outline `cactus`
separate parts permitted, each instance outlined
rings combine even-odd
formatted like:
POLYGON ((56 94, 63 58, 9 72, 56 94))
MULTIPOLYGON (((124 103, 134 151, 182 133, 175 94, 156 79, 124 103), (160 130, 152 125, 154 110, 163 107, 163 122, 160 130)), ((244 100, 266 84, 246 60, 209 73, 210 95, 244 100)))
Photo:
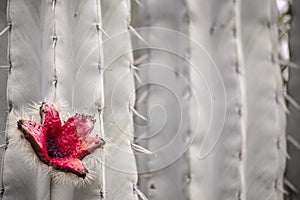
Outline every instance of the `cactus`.
MULTIPOLYGON (((180 180, 181 191, 162 194, 165 184, 174 188, 178 186, 168 183, 171 172, 173 184, 179 182, 173 181, 176 177, 172 171, 178 169, 180 159, 168 168, 140 175, 141 186, 150 199, 158 199, 171 197, 177 199, 283 199, 282 182, 286 155, 285 148, 285 104, 282 92, 282 83, 278 61, 277 48, 278 43, 277 34, 277 10, 273 1, 268 1, 261 3, 249 1, 211 1, 207 2, 187 0, 188 35, 192 38, 186 52, 190 52, 190 60, 192 64, 189 68, 190 78, 192 85, 191 94, 195 96, 191 100, 191 121, 188 134, 196 133, 197 137, 189 149, 189 192, 183 194, 185 178, 180 180), (224 120, 222 116, 226 110, 226 116, 223 127, 219 127, 215 122, 224 120), (201 52, 193 40, 203 46, 205 50, 201 52), (199 74, 198 69, 204 76, 204 81, 199 74), (224 88, 221 81, 218 72, 224 82, 224 88), (251 15, 255 9, 256 17, 251 15), (275 167, 270 170, 270 164, 275 167), (269 12, 264 12, 266 7, 269 12), (204 55, 206 50, 209 55, 204 55), (212 125, 209 124, 212 117, 212 125)), ((176 20, 169 14, 171 20, 167 22, 159 12, 168 3, 164 0, 164 3, 142 2, 143 8, 139 8, 138 18, 147 22, 137 24, 141 26, 151 26, 172 27, 176 20)), ((141 113, 147 115, 151 101, 158 102, 163 105, 164 99, 159 99, 164 93, 155 94, 150 90, 151 86, 148 86, 147 98, 139 108, 141 113)), ((172 131, 158 136, 162 139, 151 139, 141 143, 152 151, 162 142, 168 139, 168 134, 173 135, 172 131)), ((168 160, 160 154, 159 158, 138 158, 142 164, 138 168, 151 170, 156 160, 161 159, 160 163, 168 160)), ((141 82, 148 82, 152 77, 159 79, 157 71, 151 72, 150 64, 145 72, 141 66, 141 82)), ((150 33, 141 36, 149 43, 157 38, 150 33)), ((165 55, 159 52, 159 63, 169 64, 165 55)), ((155 52, 150 51, 148 62, 157 61, 155 52)), ((180 19, 183 15, 174 8, 169 11, 180 19)), ((173 148, 174 155, 178 152, 178 148, 173 148)), ((137 134, 146 130, 138 128, 137 134)), ((145 131, 151 134, 152 127, 145 131)), ((172 6, 178 5, 172 1, 172 6)), ((178 63, 178 68, 183 67, 178 63)), ((165 74, 163 81, 167 79, 165 74)), ((156 119, 162 116, 156 115, 156 119)), ((176 112, 173 105, 173 112, 176 112)))
POLYGON ((243 40, 246 70, 247 88, 247 98, 249 103, 248 110, 248 116, 247 153, 246 158, 247 169, 246 173, 247 185, 247 198, 252 199, 283 199, 283 176, 285 167, 286 153, 286 143, 285 132, 286 118, 285 114, 286 108, 285 102, 283 94, 282 81, 278 59, 278 39, 277 10, 275 1, 265 1, 262 5, 260 1, 247 1, 241 5, 244 14, 242 18, 242 23, 245 24, 243 30, 243 40), (254 31, 250 28, 252 24, 256 24, 257 29, 254 31), (258 11, 255 17, 249 17, 254 15, 250 10, 258 11), (264 7, 269 9, 265 13, 264 7), (259 104, 256 103, 259 96, 259 104))
POLYGON ((130 36, 127 32, 130 22, 130 1, 126 0, 102 0, 103 29, 113 39, 107 38, 104 42, 104 70, 108 70, 105 74, 104 85, 105 96, 106 102, 104 110, 104 115, 105 129, 109 130, 107 134, 113 144, 111 148, 108 148, 107 157, 106 181, 109 186, 107 189, 107 199, 138 199, 137 195, 135 191, 137 179, 135 158, 131 146, 133 139, 133 125, 132 112, 131 108, 134 107, 135 97, 134 90, 135 88, 133 74, 129 67, 132 65, 133 60, 131 52, 131 41, 130 36))
POLYGON ((37 166, 24 167, 24 158, 27 152, 20 150, 20 146, 15 146, 12 142, 12 138, 19 133, 14 127, 16 126, 16 113, 22 114, 22 109, 32 101, 37 102, 41 100, 42 83, 41 79, 40 68, 41 64, 39 59, 41 52, 39 48, 42 46, 41 41, 41 34, 38 26, 39 22, 38 9, 32 2, 22 2, 19 4, 13 1, 8 1, 7 10, 7 21, 11 23, 12 27, 9 33, 8 56, 8 62, 11 66, 10 72, 8 78, 8 92, 7 97, 9 105, 8 127, 5 136, 9 143, 4 155, 3 174, 1 177, 3 184, 3 199, 50 199, 50 179, 48 175, 42 172, 42 169, 37 166), (16 193, 15 190, 21 190, 21 193, 16 193), (22 10, 23 14, 20 14, 22 10))
MULTIPOLYGON (((11 23, 11 28, 9 32, 8 61, 11 65, 8 81, 8 92, 7 96, 10 108, 6 134, 9 144, 4 156, 2 183, 3 181, 3 199, 128 199, 138 198, 133 189, 136 183, 136 170, 135 161, 130 145, 131 137, 126 135, 121 131, 132 132, 132 115, 129 111, 129 104, 133 106, 134 98, 129 100, 128 92, 116 96, 112 96, 114 85, 125 74, 127 75, 120 87, 122 91, 131 91, 134 87, 133 76, 128 72, 132 56, 129 54, 118 59, 111 65, 105 62, 106 57, 112 57, 110 46, 103 47, 104 28, 110 36, 127 30, 130 16, 129 2, 124 0, 116 1, 101 1, 97 0, 85 2, 77 1, 47 1, 39 2, 30 0, 21 2, 8 1, 7 10, 7 21, 11 23), (44 101, 44 100, 59 104, 65 104, 63 110, 94 115, 96 119, 94 131, 102 136, 110 138, 110 146, 105 153, 97 151, 83 159, 84 166, 93 172, 91 180, 82 180, 77 177, 57 171, 46 173, 45 166, 39 162, 26 162, 32 158, 26 141, 22 140, 22 133, 16 129, 18 114, 23 118, 31 117, 27 110, 29 103, 44 101), (119 130, 118 125, 114 120, 113 115, 123 116, 123 129, 119 130), (112 97, 116 106, 127 105, 119 110, 112 110, 109 103, 112 97), (106 63, 111 70, 105 72, 106 63), (102 16, 101 10, 105 10, 102 16), (124 149, 115 148, 120 146, 124 149), (90 165, 89 160, 93 161, 90 165)), ((127 51, 130 47, 129 34, 125 43, 127 51)), ((5 4, 1 4, 1 21, 5 10, 5 4)), ((5 91, 5 83, 1 87, 1 91, 5 91)), ((4 54, 1 46, 1 61, 4 54)), ((5 104, 6 100, 2 100, 1 105, 5 104)), ((0 44, 4 44, 6 40, 2 40, 0 44)), ((1 117, 1 122, 6 120, 1 117)))
MULTIPOLYGON (((8 111, 7 106, 7 83, 8 69, 9 65, 7 61, 7 41, 8 35, 6 29, 7 31, 7 26, 8 24, 6 19, 7 3, 7 2, 3 0, 1 1, 0 2, 0 28, 1 32, 0 37, 0 95, 0 139, 1 143, 0 156, 1 161, 0 166, 0 171, 1 175, 0 175, 2 178, 3 171, 3 155, 5 151, 6 145, 5 133, 7 116, 8 111)), ((2 191, 3 185, 2 179, 1 177, 0 179, 0 188, 1 186, 0 200, 3 193, 3 189, 2 191)))
POLYGON ((290 112, 288 116, 287 130, 288 146, 288 152, 291 158, 287 161, 286 178, 285 182, 288 187, 288 199, 292 200, 296 200, 300 199, 299 191, 300 187, 300 177, 299 170, 300 164, 299 160, 300 156, 299 151, 300 146, 299 143, 300 139, 299 132, 299 118, 300 120, 299 105, 300 101, 299 90, 300 83, 299 78, 300 73, 298 68, 300 63, 300 58, 299 49, 300 45, 298 36, 300 32, 300 6, 299 1, 293 1, 292 7, 292 19, 290 35, 289 39, 290 51, 290 58, 292 63, 296 64, 297 68, 290 68, 289 70, 288 93, 292 100, 288 107, 290 112))
POLYGON ((192 125, 192 132, 196 132, 197 123, 199 123, 199 132, 195 140, 190 149, 190 170, 191 175, 190 192, 190 199, 245 199, 246 189, 245 177, 246 169, 245 143, 247 135, 247 116, 245 63, 242 43, 241 28, 241 14, 240 1, 208 1, 187 1, 189 11, 190 21, 189 31, 191 38, 200 43, 208 52, 212 59, 216 63, 208 62, 204 63, 199 55, 197 48, 191 48, 191 62, 195 65, 201 67, 200 72, 205 72, 210 75, 205 77, 208 87, 213 92, 210 98, 205 84, 195 69, 191 68, 191 80, 193 88, 199 101, 192 99, 191 113, 192 125), (222 116, 226 107, 226 117, 221 134, 214 123, 209 130, 209 120, 216 115, 222 116), (218 75, 215 70, 216 66, 221 74, 224 86, 218 80, 218 75), (210 109, 218 109, 214 114, 210 109), (226 93, 226 100, 224 97, 224 88, 226 93), (208 140, 204 140, 207 134, 208 140), (210 187, 214 184, 214 188, 210 187))
MULTIPOLYGON (((103 199, 112 200, 153 199, 241 199, 283 199, 283 176, 286 156, 285 131, 285 104, 277 50, 278 42, 277 11, 274 1, 268 0, 262 2, 257 0, 198 1, 190 0, 136 1, 131 12, 131 2, 127 0, 64 1, 60 0, 34 1, 0 0, 0 40, 0 95, 1 171, 1 199, 103 199), (136 39, 132 43, 151 48, 134 53, 137 59, 134 63, 130 31, 136 39), (49 101, 41 106, 41 110, 29 111, 28 105, 36 102, 49 101), (166 29, 146 29, 137 31, 132 27, 158 26, 166 29), (61 157, 73 156, 71 162, 60 162, 61 157), (51 128, 56 127, 59 137, 54 138, 51 128), (73 149, 68 147, 70 140, 79 148, 73 149), (100 137, 106 141, 105 149, 99 148, 103 142, 100 137), (68 121, 59 123, 57 108, 61 119, 68 121), (51 112, 47 114, 45 105, 50 107, 51 112), (169 51, 154 49, 161 46, 169 51), (173 37, 169 37, 170 30, 174 30, 173 37), (140 173, 138 186, 137 168, 140 173), (133 13, 133 21, 131 26, 131 13, 133 13), (67 140, 60 143, 61 137, 67 140)), ((299 186, 294 172, 298 163, 295 159, 288 162, 287 181, 290 190, 299 186)), ((291 35, 292 60, 297 63, 297 20, 296 14, 291 35)), ((297 110, 290 107, 291 113, 288 128, 292 138, 297 139, 296 128, 297 110)), ((293 72, 288 87, 291 96, 297 100, 297 72, 293 72)), ((297 150, 290 145, 289 150, 293 158, 297 157, 297 150)))
MULTIPOLYGON (((284 103, 279 66, 277 62, 277 24, 276 7, 273 1, 258 2, 254 1, 225 1, 221 3, 216 1, 205 2, 188 1, 191 19, 190 30, 190 35, 207 49, 218 67, 224 82, 226 93, 226 118, 222 132, 218 142, 211 152, 202 160, 196 159, 193 145, 200 145, 196 142, 192 145, 190 153, 191 161, 191 199, 250 199, 283 199, 282 182, 285 160, 285 124, 284 103), (212 190, 211 185, 215 186, 212 190)), ((204 113, 209 113, 209 102, 203 98, 199 100, 201 112, 200 121, 207 117, 204 113)), ((191 76, 192 82, 199 92, 204 91, 192 72, 191 76)), ((191 48, 191 59, 195 60, 196 64, 202 64, 193 53, 191 48)), ((195 117, 190 117, 195 120, 195 117)))
POLYGON ((212 152, 202 161, 191 162, 191 171, 200 169, 192 167, 204 167, 202 176, 191 177, 191 188, 197 188, 192 180, 199 180, 198 187, 204 188, 198 192, 194 190, 195 194, 207 199, 218 199, 222 198, 231 199, 283 199, 282 187, 285 159, 285 129, 284 99, 282 93, 282 82, 278 63, 277 46, 277 28, 276 7, 273 1, 258 2, 252 1, 228 1, 223 3, 212 1, 205 6, 188 0, 190 6, 192 19, 191 37, 198 37, 197 41, 205 45, 219 68, 224 82, 226 93, 226 119, 220 139, 212 152), (198 30, 206 30, 204 35, 197 35, 198 30), (209 190, 208 185, 216 185, 214 190, 209 190), (218 177, 217 182, 210 178, 212 175, 218 177), (197 23, 197 19, 208 19, 212 21, 204 20, 197 23), (273 170, 269 170, 270 166, 276 166, 273 170), (213 16, 207 18, 203 13, 213 16), (193 27, 200 27, 194 31, 193 27), (200 8, 202 12, 195 11, 200 8), (207 181, 213 181, 208 184, 207 181))
MULTIPOLYGON (((184 153, 186 146, 186 140, 188 129, 188 111, 187 107, 189 103, 187 96, 189 92, 188 80, 188 65, 185 60, 188 53, 188 43, 181 41, 174 42, 168 35, 158 32, 144 31, 140 34, 147 43, 157 46, 162 42, 171 52, 155 49, 148 49, 144 55, 143 51, 139 51, 135 58, 146 56, 146 62, 140 63, 138 72, 141 82, 137 79, 136 83, 138 92, 137 99, 138 104, 136 110, 144 116, 149 116, 147 122, 143 119, 136 118, 136 122, 135 131, 137 139, 137 143, 141 146, 146 147, 153 154, 136 154, 138 167, 140 172, 139 181, 139 186, 146 196, 150 199, 185 199, 188 192, 187 184, 188 180, 188 172, 187 157, 184 153), (147 137, 142 140, 140 137, 147 137), (177 55, 172 54, 177 51, 177 55)), ((141 6, 137 5, 133 12, 133 26, 138 28, 147 26, 164 28, 181 32, 187 31, 186 10, 185 2, 182 0, 146 1, 141 1, 141 6)), ((138 37, 136 42, 144 43, 138 37)))

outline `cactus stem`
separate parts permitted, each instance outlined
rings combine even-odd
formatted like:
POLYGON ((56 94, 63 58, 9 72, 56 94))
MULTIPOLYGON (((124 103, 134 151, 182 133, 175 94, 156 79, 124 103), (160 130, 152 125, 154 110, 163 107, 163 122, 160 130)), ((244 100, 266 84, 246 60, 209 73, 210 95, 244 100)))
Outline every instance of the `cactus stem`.
POLYGON ((139 153, 143 153, 149 155, 153 154, 153 152, 148 150, 148 149, 145 148, 139 145, 132 143, 131 146, 133 150, 139 153))
MULTIPOLYGON (((104 80, 104 71, 106 71, 102 69, 105 63, 104 60, 103 49, 102 44, 103 42, 102 37, 104 34, 107 38, 109 36, 106 32, 102 27, 102 17, 101 2, 100 0, 96 0, 97 16, 97 20, 96 27, 98 35, 98 43, 99 59, 98 64, 99 62, 98 68, 100 65, 99 73, 100 71, 100 93, 101 91, 100 98, 98 104, 98 112, 100 132, 100 135, 104 140, 105 138, 104 120, 103 115, 104 115, 103 110, 105 106, 105 101, 104 80)), ((102 154, 101 157, 102 162, 100 168, 101 166, 101 172, 102 178, 101 176, 100 191, 100 197, 102 200, 106 200, 106 177, 105 158, 105 154, 102 154)))
POLYGON ((235 46, 236 52, 236 65, 238 78, 240 83, 241 103, 239 110, 239 115, 241 119, 241 148, 239 153, 240 163, 239 171, 240 179, 240 184, 239 199, 244 200, 246 199, 246 158, 245 158, 247 154, 246 150, 247 138, 247 117, 246 119, 247 114, 247 110, 246 105, 247 105, 246 94, 246 81, 245 77, 243 73, 245 69, 245 65, 243 55, 244 54, 243 49, 241 38, 242 33, 241 26, 241 0, 233 0, 234 9, 229 18, 229 22, 233 17, 234 21, 233 36, 236 40, 235 46), (240 114, 245 113, 244 116, 240 114))
POLYGON ((134 185, 133 188, 133 192, 139 196, 142 200, 148 200, 148 198, 140 191, 136 185, 134 185))

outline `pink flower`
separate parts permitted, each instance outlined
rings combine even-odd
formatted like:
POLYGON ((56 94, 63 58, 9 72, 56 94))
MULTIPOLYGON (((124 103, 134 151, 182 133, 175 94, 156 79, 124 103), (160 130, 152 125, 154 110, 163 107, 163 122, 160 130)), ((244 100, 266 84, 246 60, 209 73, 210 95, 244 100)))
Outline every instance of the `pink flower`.
POLYGON ((93 129, 95 121, 92 116, 80 114, 71 117, 62 125, 59 114, 53 105, 44 102, 40 108, 41 123, 30 120, 21 120, 17 121, 18 129, 22 131, 25 137, 30 143, 32 147, 41 161, 46 164, 53 167, 58 170, 74 173, 80 177, 85 178, 87 171, 81 160, 96 149, 101 147, 105 144, 104 140, 97 136, 92 138, 88 136, 93 129))

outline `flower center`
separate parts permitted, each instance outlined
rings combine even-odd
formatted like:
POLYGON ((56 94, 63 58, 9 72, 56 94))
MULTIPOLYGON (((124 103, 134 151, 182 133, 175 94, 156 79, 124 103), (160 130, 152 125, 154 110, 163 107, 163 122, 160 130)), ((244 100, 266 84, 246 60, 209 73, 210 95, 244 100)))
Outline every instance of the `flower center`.
POLYGON ((60 158, 67 157, 63 155, 58 149, 55 142, 54 137, 49 137, 51 138, 48 138, 46 142, 47 146, 47 152, 50 158, 53 158, 58 157, 60 158))

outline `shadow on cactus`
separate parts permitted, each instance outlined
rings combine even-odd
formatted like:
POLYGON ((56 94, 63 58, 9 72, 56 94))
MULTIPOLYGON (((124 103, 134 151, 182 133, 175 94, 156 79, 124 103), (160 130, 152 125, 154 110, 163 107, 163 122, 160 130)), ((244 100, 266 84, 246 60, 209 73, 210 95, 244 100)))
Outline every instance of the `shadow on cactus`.
POLYGON ((60 115, 53 105, 48 103, 42 103, 40 109, 41 123, 30 120, 20 120, 17 122, 19 130, 23 133, 25 138, 29 141, 36 154, 42 162, 58 170, 65 172, 71 172, 82 178, 85 178, 88 171, 83 165, 82 160, 84 157, 105 144, 104 140, 97 136, 91 138, 89 134, 93 129, 95 121, 92 116, 80 114, 77 114, 68 118, 64 124, 61 123, 60 115))

